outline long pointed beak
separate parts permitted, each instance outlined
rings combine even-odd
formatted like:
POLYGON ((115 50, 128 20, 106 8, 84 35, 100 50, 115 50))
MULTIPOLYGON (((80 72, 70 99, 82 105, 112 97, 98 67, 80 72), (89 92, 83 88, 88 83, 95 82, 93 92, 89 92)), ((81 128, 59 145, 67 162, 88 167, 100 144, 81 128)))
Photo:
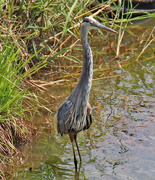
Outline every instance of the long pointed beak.
POLYGON ((106 31, 107 31, 117 34, 119 33, 114 30, 99 23, 98 23, 94 25, 96 26, 96 27, 100 29, 102 29, 106 31))

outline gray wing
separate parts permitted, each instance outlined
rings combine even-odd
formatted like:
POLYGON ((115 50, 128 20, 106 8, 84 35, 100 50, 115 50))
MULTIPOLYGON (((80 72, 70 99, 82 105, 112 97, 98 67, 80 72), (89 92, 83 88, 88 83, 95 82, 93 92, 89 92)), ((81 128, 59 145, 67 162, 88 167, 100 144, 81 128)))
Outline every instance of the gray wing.
POLYGON ((58 111, 57 116, 57 129, 58 133, 64 134, 62 133, 68 133, 68 129, 69 130, 73 120, 72 113, 73 115, 73 105, 71 101, 64 101, 61 105, 58 111))

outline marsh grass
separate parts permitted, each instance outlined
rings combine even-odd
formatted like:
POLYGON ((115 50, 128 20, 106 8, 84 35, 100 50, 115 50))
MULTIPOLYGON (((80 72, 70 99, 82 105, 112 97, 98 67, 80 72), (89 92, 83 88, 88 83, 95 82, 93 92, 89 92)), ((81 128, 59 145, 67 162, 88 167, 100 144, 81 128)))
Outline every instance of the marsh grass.
POLYGON ((31 93, 25 88, 24 81, 34 73, 39 67, 44 66, 42 62, 30 68, 29 64, 33 56, 28 58, 22 57, 19 47, 15 43, 9 31, 4 39, 2 35, 5 30, 4 25, 1 34, 1 42, 0 65, 0 159, 1 173, 4 167, 5 167, 6 163, 9 164, 13 163, 12 156, 19 152, 15 146, 15 144, 19 144, 27 142, 29 139, 28 133, 30 135, 34 135, 35 131, 35 127, 31 129, 30 124, 33 127, 32 123, 28 122, 23 103, 25 100, 30 101, 30 97, 33 97, 31 93))
MULTIPOLYGON (((130 11, 124 13, 124 1, 119 1, 119 5, 116 5, 114 1, 108 1, 92 6, 92 1, 88 0, 80 1, 57 1, 47 0, 43 1, 39 0, 33 1, 15 0, 9 1, 1 0, 0 5, 0 36, 1 40, 0 47, 0 96, 0 124, 2 125, 0 131, 4 138, 1 138, 0 146, 2 151, 0 153, 2 166, 4 159, 11 163, 11 158, 7 158, 7 154, 13 155, 14 151, 18 151, 13 144, 17 139, 26 141, 26 134, 34 134, 30 131, 28 123, 24 120, 26 119, 24 111, 30 112, 35 110, 36 103, 39 108, 43 107, 39 102, 44 103, 45 99, 41 99, 34 92, 33 95, 28 91, 28 87, 31 86, 44 92, 53 99, 56 99, 49 91, 46 87, 50 85, 54 85, 60 83, 64 85, 72 78, 78 79, 81 70, 82 62, 82 50, 80 40, 79 28, 84 16, 92 16, 99 20, 104 24, 114 29, 119 32, 118 36, 111 36, 101 31, 93 31, 89 33, 90 37, 90 44, 92 38, 96 41, 104 42, 103 47, 98 50, 94 47, 92 47, 94 53, 94 80, 98 80, 106 78, 113 78, 124 74, 117 74, 112 72, 117 69, 124 69, 124 67, 129 66, 133 63, 140 63, 144 68, 148 69, 143 62, 155 59, 154 51, 154 28, 148 30, 139 26, 134 25, 133 22, 139 20, 151 17, 155 17, 155 13, 147 13, 143 16, 132 18, 132 10, 136 7, 132 7, 131 0, 129 3, 130 11), (46 65, 46 74, 53 73, 51 82, 45 81, 46 75, 41 78, 36 72, 43 67, 46 65), (137 39, 133 46, 126 45, 126 36, 137 39), (132 31, 137 28, 144 33, 140 36, 132 31), (110 7, 111 2, 115 7, 115 14, 110 7), (113 20, 108 17, 109 13, 113 14, 113 20), (104 58, 108 55, 108 63, 104 58), (25 104, 27 106, 26 110, 23 108, 25 104), (99 61, 100 66, 95 65, 99 61), (138 56, 134 55, 138 52, 138 56), (8 138, 6 134, 10 134, 8 138), (35 78, 33 75, 35 72, 35 78)), ((44 109, 49 110, 45 105, 44 109)))
POLYGON ((35 128, 32 122, 27 122, 28 118, 25 114, 26 110, 24 106, 25 101, 38 103, 33 96, 33 94, 29 92, 25 83, 27 78, 31 78, 34 73, 45 65, 45 62, 39 62, 34 65, 32 59, 40 52, 38 51, 33 54, 29 54, 27 50, 26 43, 24 37, 29 34, 21 33, 22 26, 21 23, 16 21, 16 19, 7 17, 9 19, 1 20, 0 29, 0 37, 1 41, 0 46, 0 168, 1 166, 0 176, 4 176, 3 169, 7 166, 5 165, 13 164, 14 161, 13 156, 19 153, 18 149, 14 146, 26 142, 30 140, 29 137, 35 134, 35 128))

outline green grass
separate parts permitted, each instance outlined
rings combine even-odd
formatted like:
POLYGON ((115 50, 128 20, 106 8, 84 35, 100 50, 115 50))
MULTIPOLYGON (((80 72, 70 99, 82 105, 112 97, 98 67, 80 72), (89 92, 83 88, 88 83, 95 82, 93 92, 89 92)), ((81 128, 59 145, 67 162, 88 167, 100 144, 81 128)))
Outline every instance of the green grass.
MULTIPOLYGON (((30 123, 25 123, 28 119, 25 113, 26 109, 24 109, 24 101, 32 102, 39 105, 38 101, 34 97, 32 93, 27 89, 28 85, 24 82, 30 77, 38 70, 45 65, 44 61, 37 63, 34 66, 30 67, 32 60, 39 52, 37 52, 32 55, 27 56, 22 56, 24 51, 22 53, 21 47, 18 43, 18 37, 14 38, 14 34, 11 30, 5 34, 4 34, 6 27, 4 23, 0 35, 1 40, 0 53, 0 135, 1 133, 0 140, 0 165, 7 163, 9 164, 13 162, 12 156, 17 150, 14 145, 14 143, 18 143, 25 142, 29 139, 26 135, 30 134, 32 135, 34 130, 32 130, 25 125, 30 123)), ((3 171, 3 165, 0 174, 4 175, 2 169, 3 171)), ((32 110, 32 107, 28 109, 32 110)))

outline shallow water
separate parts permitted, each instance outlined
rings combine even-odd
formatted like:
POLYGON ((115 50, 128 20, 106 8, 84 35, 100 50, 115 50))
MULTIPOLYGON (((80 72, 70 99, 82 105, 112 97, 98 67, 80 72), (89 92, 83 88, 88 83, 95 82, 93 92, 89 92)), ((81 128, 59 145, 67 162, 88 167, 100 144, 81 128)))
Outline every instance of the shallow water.
MULTIPOLYGON (((127 66, 123 67, 123 69, 115 68, 108 74, 114 76, 113 78, 105 78, 93 81, 93 84, 90 96, 90 103, 93 111, 93 123, 89 130, 78 133, 78 141, 82 158, 82 164, 77 173, 75 173, 73 159, 71 144, 67 135, 61 136, 56 133, 56 123, 55 114, 57 109, 60 104, 70 92, 70 88, 68 88, 68 84, 51 87, 51 92, 53 95, 58 97, 57 100, 52 106, 53 114, 47 114, 42 117, 33 116, 33 119, 37 124, 42 133, 30 143, 18 148, 23 152, 23 158, 20 159, 22 164, 14 168, 10 179, 36 180, 51 179, 81 179, 98 180, 102 179, 109 180, 151 180, 155 179, 155 75, 155 61, 154 59, 143 62, 143 66, 139 63, 135 62, 127 66)), ((123 45, 129 46, 133 43, 138 43, 132 38, 128 36, 123 45)), ((94 57, 95 66, 97 66, 99 55, 94 57)), ((142 25, 151 28, 148 24, 155 20, 151 20, 142 25)), ((151 56, 151 52, 147 52, 143 58, 147 58, 151 56)), ((98 77, 97 72, 94 72, 94 79, 98 77)), ((137 57, 137 54, 133 54, 132 58, 137 57)), ((105 55, 108 60, 110 55, 105 55)), ((137 31, 135 27, 135 32, 137 31)))

